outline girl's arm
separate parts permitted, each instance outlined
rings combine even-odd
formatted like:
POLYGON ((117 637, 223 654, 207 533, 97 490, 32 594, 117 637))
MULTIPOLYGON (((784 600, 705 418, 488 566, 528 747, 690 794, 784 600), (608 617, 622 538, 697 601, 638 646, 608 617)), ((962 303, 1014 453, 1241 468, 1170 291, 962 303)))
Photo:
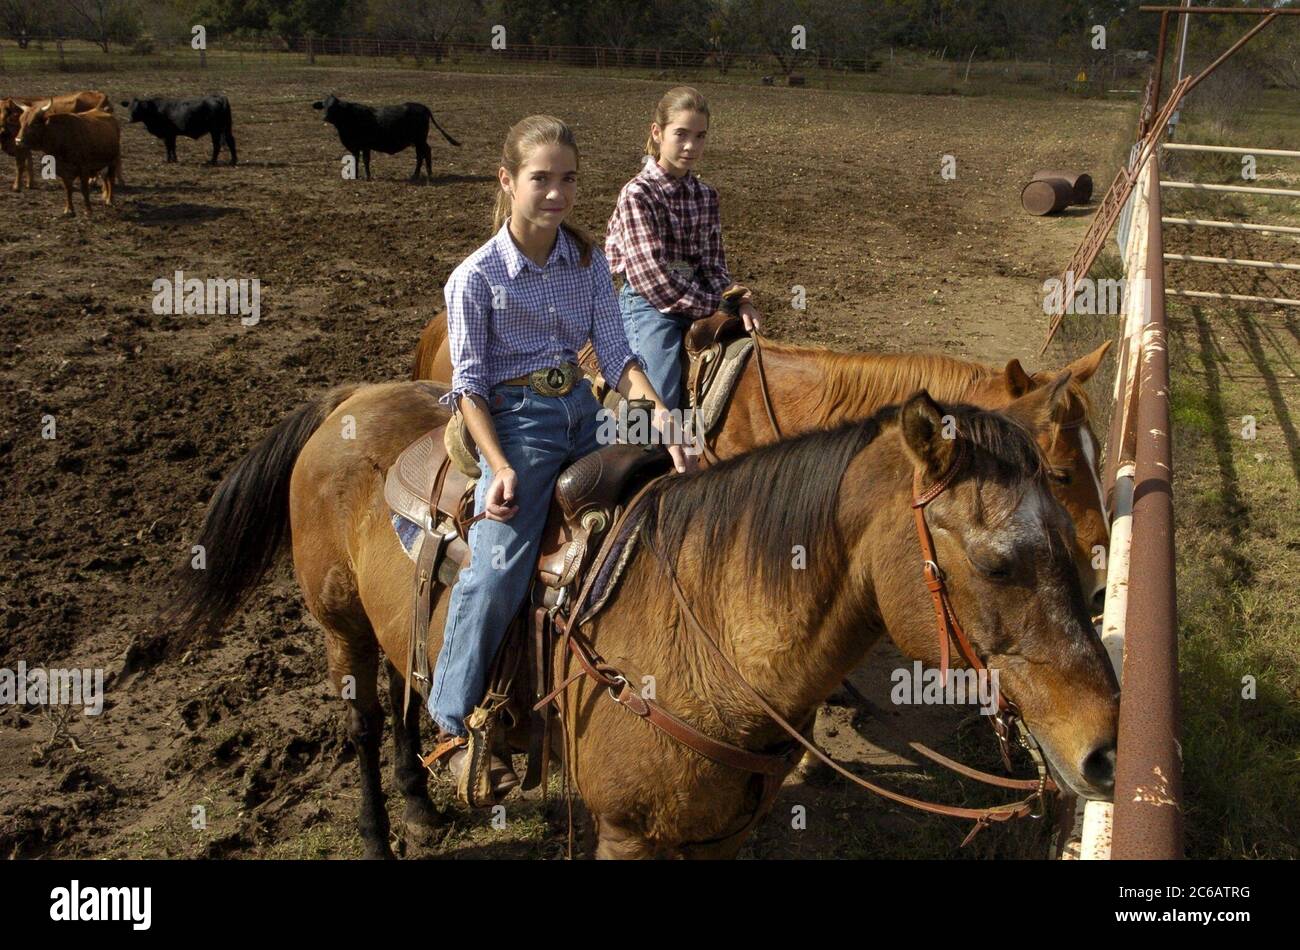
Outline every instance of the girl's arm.
POLYGON ((517 509, 513 504, 516 474, 501 448, 487 402, 490 388, 485 373, 488 333, 491 314, 491 291, 483 275, 475 271, 463 272, 458 268, 451 276, 444 291, 448 317, 448 346, 453 367, 452 388, 440 401, 458 408, 463 416, 466 429, 493 471, 493 480, 486 499, 485 510, 489 519, 503 521, 513 516, 517 509))
POLYGON ((668 422, 671 416, 666 405, 645 374, 643 360, 632 351, 627 340, 606 259, 601 252, 593 248, 591 266, 593 270, 593 311, 590 335, 602 375, 607 380, 616 380, 615 389, 627 399, 649 399, 655 404, 654 423, 664 436, 678 473, 696 468, 694 456, 687 456, 680 444, 673 444, 682 437, 681 426, 668 422))
POLYGON ((710 316, 719 308, 722 288, 703 287, 690 277, 669 269, 663 259, 664 252, 650 199, 632 189, 625 189, 619 199, 618 214, 622 223, 627 277, 633 288, 658 310, 696 318, 710 316))

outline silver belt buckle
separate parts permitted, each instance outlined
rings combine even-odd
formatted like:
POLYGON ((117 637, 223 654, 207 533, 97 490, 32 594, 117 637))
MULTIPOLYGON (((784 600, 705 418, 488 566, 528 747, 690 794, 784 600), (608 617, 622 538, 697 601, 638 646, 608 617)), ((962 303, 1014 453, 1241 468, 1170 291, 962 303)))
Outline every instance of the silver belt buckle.
POLYGON ((571 391, 576 381, 577 375, 577 369, 573 364, 565 363, 560 366, 551 367, 534 371, 529 376, 529 383, 531 388, 540 395, 551 397, 557 397, 565 395, 571 391))

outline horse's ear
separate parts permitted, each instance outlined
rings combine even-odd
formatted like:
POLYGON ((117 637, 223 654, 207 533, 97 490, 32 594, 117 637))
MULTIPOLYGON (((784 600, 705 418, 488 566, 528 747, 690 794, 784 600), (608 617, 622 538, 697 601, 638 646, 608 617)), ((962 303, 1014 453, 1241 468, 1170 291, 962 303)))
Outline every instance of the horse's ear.
POLYGON ((1033 380, 1023 368, 1018 359, 1012 359, 1005 366, 1005 381, 1009 394, 1013 399, 1018 398, 1031 390, 1034 386, 1033 380))
POLYGON ((1045 428, 1065 413, 1068 401, 1068 385, 1072 377, 1071 371, 1067 369, 1046 384, 1032 390, 1009 405, 1004 412, 1025 423, 1035 431, 1045 428))
POLYGON ((1080 383, 1084 383, 1094 375, 1112 344, 1111 340, 1107 340, 1092 352, 1067 365, 1066 370, 1072 373, 1075 380, 1080 383))
POLYGON ((923 390, 909 397, 900 410, 900 425, 904 441, 911 455, 931 478, 941 477, 949 469, 956 447, 956 440, 945 432, 944 411, 929 395, 927 391, 923 390))

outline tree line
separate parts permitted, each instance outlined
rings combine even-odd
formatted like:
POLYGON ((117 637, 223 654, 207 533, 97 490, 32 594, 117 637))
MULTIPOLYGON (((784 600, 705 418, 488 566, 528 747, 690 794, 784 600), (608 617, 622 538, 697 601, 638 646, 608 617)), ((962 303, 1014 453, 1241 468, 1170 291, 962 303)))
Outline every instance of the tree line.
MULTIPOLYGON (((713 52, 717 54, 762 53, 774 56, 784 69, 799 62, 863 61, 896 47, 983 59, 1084 60, 1123 50, 1155 50, 1159 15, 1141 12, 1132 0, 57 0, 0 0, 0 34, 22 46, 32 37, 82 38, 96 42, 105 50, 150 41, 168 45, 189 40, 192 25, 201 24, 213 35, 297 38, 310 36, 416 40, 434 44, 466 43, 486 45, 502 27, 506 44, 604 47, 615 50, 664 49, 713 52)), ((1300 19, 1284 18, 1244 49, 1240 61, 1289 86, 1300 74, 1300 19)), ((1188 53, 1214 56, 1254 22, 1245 17, 1193 17, 1188 53)), ((1258 6, 1264 0, 1220 0, 1219 5, 1258 6)))

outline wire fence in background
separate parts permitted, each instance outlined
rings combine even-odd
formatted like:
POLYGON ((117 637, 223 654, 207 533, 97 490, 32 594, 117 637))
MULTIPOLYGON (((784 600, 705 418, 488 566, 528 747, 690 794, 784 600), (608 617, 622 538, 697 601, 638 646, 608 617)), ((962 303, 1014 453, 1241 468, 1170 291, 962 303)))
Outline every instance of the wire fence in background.
POLYGON ((0 43, 0 71, 7 73, 50 70, 80 72, 99 69, 154 68, 251 67, 271 63, 282 65, 396 64, 424 68, 560 68, 664 74, 753 75, 766 84, 806 85, 809 76, 890 74, 901 71, 929 70, 941 82, 955 87, 972 79, 1041 84, 1093 94, 1135 93, 1147 66, 1121 53, 1082 60, 974 60, 974 55, 950 58, 947 53, 886 48, 871 50, 856 58, 810 50, 780 57, 764 51, 703 49, 629 48, 511 43, 495 50, 490 44, 362 37, 239 37, 207 34, 205 50, 193 50, 188 42, 167 43, 148 38, 104 51, 92 42, 45 37, 28 39, 24 49, 12 41, 0 43))

